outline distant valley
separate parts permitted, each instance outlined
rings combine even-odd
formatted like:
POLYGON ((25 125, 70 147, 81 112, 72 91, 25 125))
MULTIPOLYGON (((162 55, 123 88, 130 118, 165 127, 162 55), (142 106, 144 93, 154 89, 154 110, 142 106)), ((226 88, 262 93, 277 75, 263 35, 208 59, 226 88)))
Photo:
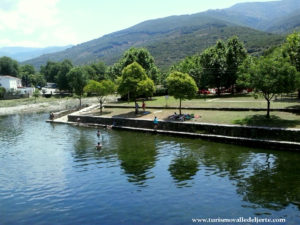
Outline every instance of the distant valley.
POLYGON ((68 48, 72 47, 72 45, 67 45, 69 46, 56 46, 43 48, 23 47, 4 47, 0 48, 0 57, 3 56, 7 56, 16 60, 20 62, 28 60, 34 58, 38 57, 45 54, 53 53, 65 50, 68 48))

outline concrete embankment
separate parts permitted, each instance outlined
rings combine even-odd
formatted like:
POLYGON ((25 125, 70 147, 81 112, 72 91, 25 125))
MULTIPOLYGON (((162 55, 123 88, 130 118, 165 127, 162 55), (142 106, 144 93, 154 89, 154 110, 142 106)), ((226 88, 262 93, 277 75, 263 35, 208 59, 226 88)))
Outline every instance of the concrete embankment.
POLYGON ((153 132, 157 133, 189 137, 215 141, 220 142, 256 147, 269 148, 281 150, 296 150, 300 151, 300 129, 271 128, 267 127, 256 127, 248 126, 228 125, 184 122, 162 121, 159 122, 159 126, 157 131, 153 129, 153 120, 131 119, 116 117, 102 117, 78 115, 68 115, 68 121, 72 123, 79 123, 90 125, 113 125, 113 128, 139 131, 146 132, 153 132))

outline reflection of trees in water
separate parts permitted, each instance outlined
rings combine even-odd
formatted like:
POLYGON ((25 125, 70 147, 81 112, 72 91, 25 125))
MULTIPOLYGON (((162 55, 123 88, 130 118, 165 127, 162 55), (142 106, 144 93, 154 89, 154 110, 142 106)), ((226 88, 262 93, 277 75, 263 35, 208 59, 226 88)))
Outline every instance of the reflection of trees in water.
POLYGON ((88 137, 84 130, 79 130, 79 137, 74 140, 75 157, 83 160, 87 160, 87 150, 90 146, 91 148, 91 141, 88 137))
POLYGON ((195 176, 198 170, 198 166, 199 166, 197 159, 191 153, 187 155, 186 155, 181 152, 178 157, 173 160, 169 166, 169 170, 171 175, 174 179, 176 182, 178 187, 187 186, 189 185, 186 181, 194 179, 193 178, 193 176, 195 176))
POLYGON ((218 144, 212 144, 211 146, 207 146, 206 150, 200 152, 199 159, 201 164, 205 165, 206 169, 214 174, 221 177, 227 176, 237 186, 237 193, 243 197, 243 200, 253 204, 257 204, 261 207, 273 210, 281 210, 291 204, 297 205, 300 210, 300 172, 299 154, 295 154, 290 152, 279 152, 256 153, 255 150, 243 149, 237 146, 230 146, 230 149, 225 147, 217 148, 218 144))
POLYGON ((15 115, 7 116, 0 117, 0 142, 1 140, 2 139, 8 141, 6 140, 16 141, 18 136, 20 136, 24 131, 23 126, 22 122, 23 124, 24 115, 18 114, 15 115))
POLYGON ((121 167, 125 172, 128 176, 128 181, 135 183, 139 185, 143 185, 146 180, 150 178, 148 173, 150 169, 154 167, 156 159, 157 153, 155 142, 155 136, 151 135, 145 135, 141 139, 137 133, 136 135, 133 133, 122 132, 119 139, 118 157, 121 162, 121 167))
POLYGON ((299 172, 300 170, 299 155, 291 156, 292 153, 277 153, 277 157, 270 159, 269 153, 266 156, 266 161, 263 161, 256 163, 252 175, 243 179, 239 180, 237 192, 242 195, 244 200, 262 206, 262 207, 274 210, 281 210, 292 204, 296 205, 300 211, 300 176, 299 172), (274 163, 269 162, 274 158, 274 163))

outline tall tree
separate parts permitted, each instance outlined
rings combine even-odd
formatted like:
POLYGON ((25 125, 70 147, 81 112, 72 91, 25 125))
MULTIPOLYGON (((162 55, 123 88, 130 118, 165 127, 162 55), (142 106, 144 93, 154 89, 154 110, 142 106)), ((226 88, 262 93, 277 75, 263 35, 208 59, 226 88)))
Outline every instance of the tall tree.
POLYGON ((226 76, 227 63, 226 60, 226 46, 224 42, 219 40, 215 46, 207 49, 201 54, 200 58, 200 62, 203 68, 203 75, 208 77, 208 81, 210 86, 213 87, 217 87, 217 93, 220 97, 221 89, 221 87, 225 84, 226 76))
POLYGON ((195 81, 198 87, 199 88, 204 89, 202 88, 207 88, 207 82, 202 78, 204 78, 202 75, 202 67, 200 63, 200 57, 197 55, 193 55, 195 56, 189 56, 185 58, 185 59, 174 65, 170 68, 170 73, 176 71, 189 74, 195 81))
POLYGON ((24 65, 23 64, 20 68, 20 70, 19 77, 21 78, 23 86, 28 87, 29 87, 34 84, 31 83, 33 83, 32 79, 33 79, 35 74, 35 70, 33 66, 28 64, 24 65))
POLYGON ((118 89, 118 92, 122 95, 128 95, 128 98, 133 98, 136 104, 136 98, 142 95, 152 96, 152 95, 155 90, 154 84, 152 80, 147 76, 145 71, 137 62, 133 62, 133 63, 129 65, 122 71, 122 75, 118 89))
MULTIPOLYGON (((154 62, 154 59, 147 49, 143 48, 131 48, 125 52, 123 56, 113 69, 111 70, 117 73, 119 73, 123 71, 123 69, 134 62, 136 62, 142 66, 146 72, 146 73, 150 79, 151 79, 156 83, 158 83, 160 79, 160 75, 159 71, 154 62)), ((122 74, 116 74, 116 76, 120 76, 122 74)))
POLYGON ((194 97, 197 92, 198 89, 196 84, 193 78, 187 74, 179 72, 172 72, 167 78, 168 93, 173 96, 180 101, 179 108, 179 113, 181 116, 181 104, 182 100, 186 99, 190 99, 194 97))
POLYGON ((87 84, 88 80, 88 77, 85 71, 80 67, 75 67, 71 69, 67 75, 68 76, 69 84, 72 89, 74 92, 78 97, 80 102, 79 106, 81 107, 81 100, 84 93, 84 88, 87 84))
POLYGON ((16 77, 18 76, 19 72, 19 67, 18 62, 8 57, 5 56, 0 58, 0 74, 3 75, 10 75, 16 77))
POLYGON ((56 78, 60 68, 60 64, 61 63, 57 62, 48 61, 46 65, 41 67, 40 73, 43 74, 47 82, 56 82, 56 78))
POLYGON ((114 93, 116 88, 114 83, 110 80, 103 80, 99 82, 92 80, 91 79, 85 87, 84 86, 84 91, 87 93, 95 94, 97 97, 100 104, 100 114, 102 114, 103 105, 105 101, 106 96, 114 93))
POLYGON ((293 66, 283 58, 270 58, 262 57, 256 62, 252 62, 248 60, 241 66, 241 72, 238 79, 238 84, 247 87, 251 87, 257 92, 261 92, 267 102, 267 118, 270 118, 270 104, 275 94, 293 92, 296 88, 296 80, 299 75, 295 67, 293 66))
MULTIPOLYGON (((300 71, 300 32, 296 33, 294 33, 288 36, 287 39, 285 46, 285 47, 287 51, 291 62, 296 68, 299 73, 300 71)), ((298 85, 298 97, 300 100, 300 88, 298 85)))
POLYGON ((231 87, 232 91, 233 94, 234 92, 234 87, 236 83, 238 67, 242 64, 245 59, 247 55, 247 52, 242 42, 240 42, 237 36, 234 36, 227 41, 226 60, 226 64, 227 64, 225 76, 226 76, 225 81, 225 85, 227 88, 231 87))
POLYGON ((67 75, 73 67, 73 65, 71 61, 69 60, 65 60, 60 63, 57 71, 57 75, 55 77, 56 82, 59 89, 62 90, 71 90, 71 88, 69 82, 69 77, 67 75))

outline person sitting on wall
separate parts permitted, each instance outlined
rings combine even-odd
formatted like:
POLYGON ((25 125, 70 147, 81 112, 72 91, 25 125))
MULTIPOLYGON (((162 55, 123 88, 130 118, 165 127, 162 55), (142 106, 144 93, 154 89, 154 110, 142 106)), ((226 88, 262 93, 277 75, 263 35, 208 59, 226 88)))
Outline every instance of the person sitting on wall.
POLYGON ((52 111, 49 116, 49 119, 52 120, 54 119, 54 113, 52 111))

